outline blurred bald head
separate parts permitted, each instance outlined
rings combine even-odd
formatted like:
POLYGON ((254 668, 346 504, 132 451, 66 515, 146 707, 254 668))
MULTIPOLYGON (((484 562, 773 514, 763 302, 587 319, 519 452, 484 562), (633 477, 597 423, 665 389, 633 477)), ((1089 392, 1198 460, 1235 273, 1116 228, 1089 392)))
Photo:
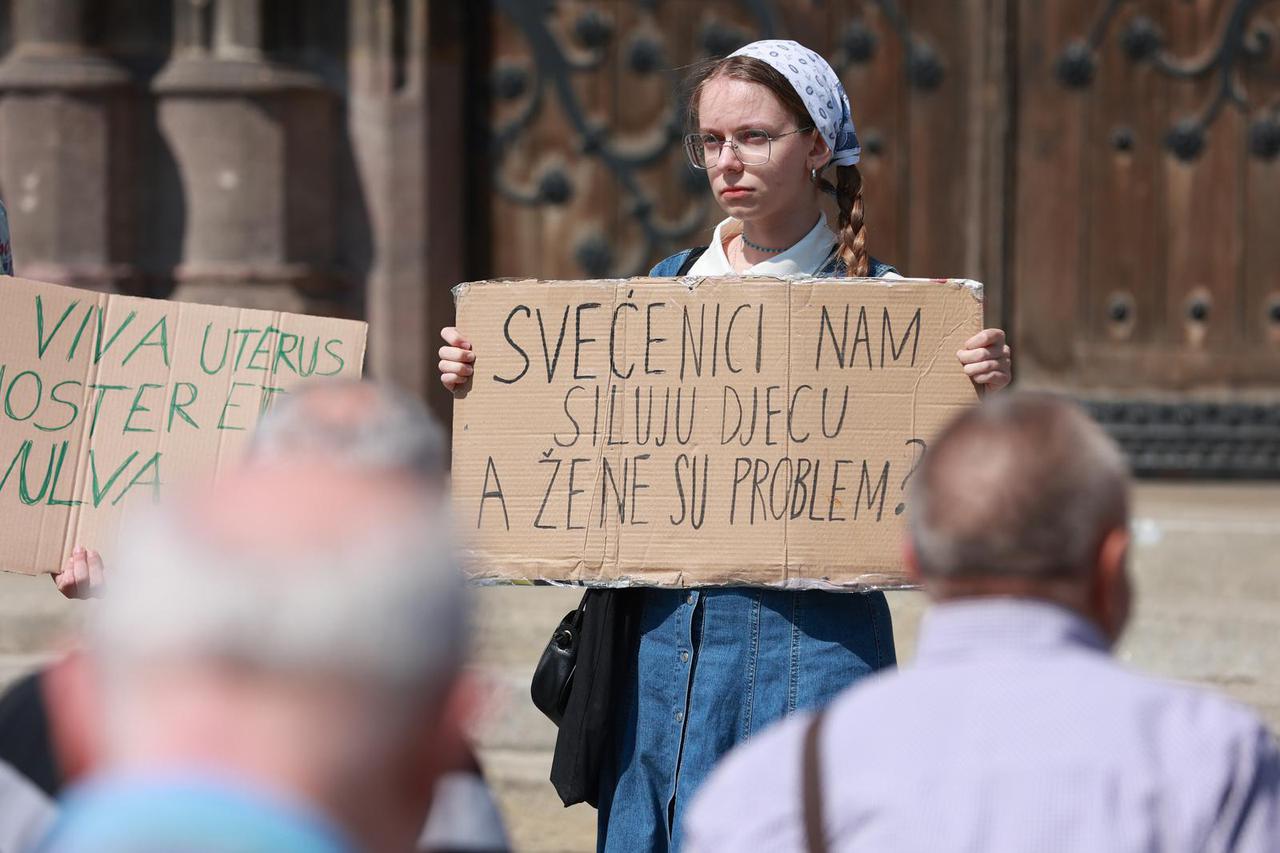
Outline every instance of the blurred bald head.
POLYGON ((1063 399, 1047 395, 1008 393, 993 397, 957 417, 932 444, 912 478, 910 532, 917 568, 925 580, 959 581, 1000 578, 1030 583, 1088 579, 1103 539, 1110 531, 1126 527, 1128 516, 1128 477, 1126 463, 1118 447, 1079 407, 1063 399))

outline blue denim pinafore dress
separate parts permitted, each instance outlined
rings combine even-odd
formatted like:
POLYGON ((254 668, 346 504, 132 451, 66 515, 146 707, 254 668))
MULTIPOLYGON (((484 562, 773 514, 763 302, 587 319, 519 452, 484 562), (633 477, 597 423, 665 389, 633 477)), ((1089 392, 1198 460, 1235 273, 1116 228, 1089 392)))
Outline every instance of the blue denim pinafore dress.
MULTIPOLYGON (((791 712, 821 706, 856 680, 896 662, 890 614, 884 593, 840 593, 739 588, 696 590, 645 589, 639 639, 618 701, 614 753, 604 766, 599 807, 598 849, 604 851, 662 851, 679 849, 681 822, 693 795, 718 760, 733 747, 791 712)), ((655 266, 651 276, 674 276, 690 253, 685 250, 655 266)), ((846 275, 843 265, 836 259, 818 273, 826 277, 846 275)), ((878 278, 893 269, 873 259, 871 273, 878 278)))

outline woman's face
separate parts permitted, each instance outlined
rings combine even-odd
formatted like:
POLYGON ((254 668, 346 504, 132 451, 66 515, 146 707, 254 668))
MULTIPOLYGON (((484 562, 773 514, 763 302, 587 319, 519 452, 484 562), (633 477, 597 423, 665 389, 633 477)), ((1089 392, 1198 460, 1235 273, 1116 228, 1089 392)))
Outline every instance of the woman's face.
MULTIPOLYGON (((729 145, 722 145, 718 161, 708 163, 707 175, 717 202, 727 214, 741 220, 765 220, 780 216, 801 215, 814 206, 816 195, 809 171, 829 160, 827 145, 816 132, 792 134, 772 141, 769 161, 761 165, 743 165, 729 145)), ((699 123, 698 132, 726 139, 742 129, 761 129, 776 137, 808 124, 800 124, 773 93, 760 84, 718 76, 703 85, 698 106, 699 123)))

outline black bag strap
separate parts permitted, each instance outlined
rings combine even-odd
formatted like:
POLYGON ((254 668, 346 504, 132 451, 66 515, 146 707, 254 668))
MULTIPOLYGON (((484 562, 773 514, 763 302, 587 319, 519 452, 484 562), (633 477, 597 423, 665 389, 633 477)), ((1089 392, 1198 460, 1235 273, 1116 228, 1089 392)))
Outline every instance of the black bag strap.
POLYGON ((676 276, 682 276, 687 274, 692 267, 707 249, 707 245, 691 249, 683 262, 677 271, 676 276))
POLYGON ((822 794, 820 748, 820 737, 826 713, 825 708, 816 713, 805 729, 802 756, 802 791, 803 819, 807 850, 811 853, 827 853, 828 848, 825 835, 822 794))

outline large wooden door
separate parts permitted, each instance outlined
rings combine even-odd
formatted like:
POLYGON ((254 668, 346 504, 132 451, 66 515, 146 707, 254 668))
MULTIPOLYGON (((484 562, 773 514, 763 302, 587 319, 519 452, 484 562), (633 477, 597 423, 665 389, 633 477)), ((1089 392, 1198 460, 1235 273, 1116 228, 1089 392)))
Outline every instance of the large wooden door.
POLYGON ((1280 131, 1273 106, 1280 91, 1280 43, 1269 44, 1280 31, 1280 5, 1234 0, 1210 2, 1048 3, 1024 0, 1020 20, 1016 269, 1020 300, 1016 316, 1027 357, 1024 378, 1077 388, 1194 390, 1219 386, 1275 388, 1280 372, 1280 131))
POLYGON ((861 142, 871 251, 913 276, 967 276, 988 284, 988 320, 1011 331, 1018 384, 1076 394, 1123 441, 1140 472, 1280 476, 1280 100, 1280 3, 1263 0, 718 0, 492 0, 492 249, 488 275, 559 277, 639 274, 674 249, 704 243, 718 217, 702 176, 685 165, 678 139, 685 130, 680 80, 694 63, 760 37, 792 37, 824 53, 846 82, 861 142))
POLYGON ((704 244, 719 217, 703 174, 687 166, 679 139, 687 131, 680 85, 697 62, 761 37, 792 37, 824 54, 845 79, 864 152, 863 169, 871 252, 912 275, 982 275, 999 284, 1005 173, 1002 145, 1007 117, 1001 105, 1005 75, 1003 3, 978 0, 955 2, 730 2, 726 0, 633 0, 541 2, 495 0, 493 65, 494 195, 491 223, 495 238, 492 274, 555 277, 640 274, 675 249, 704 244))
POLYGON ((1095 412, 1126 440, 1139 470, 1276 475, 1280 473, 1280 270, 1280 125, 1280 4, 1247 0, 1176 2, 1022 0, 1017 9, 1015 224, 1012 273, 1020 378, 1024 384, 1067 390, 1095 400, 1095 412))

